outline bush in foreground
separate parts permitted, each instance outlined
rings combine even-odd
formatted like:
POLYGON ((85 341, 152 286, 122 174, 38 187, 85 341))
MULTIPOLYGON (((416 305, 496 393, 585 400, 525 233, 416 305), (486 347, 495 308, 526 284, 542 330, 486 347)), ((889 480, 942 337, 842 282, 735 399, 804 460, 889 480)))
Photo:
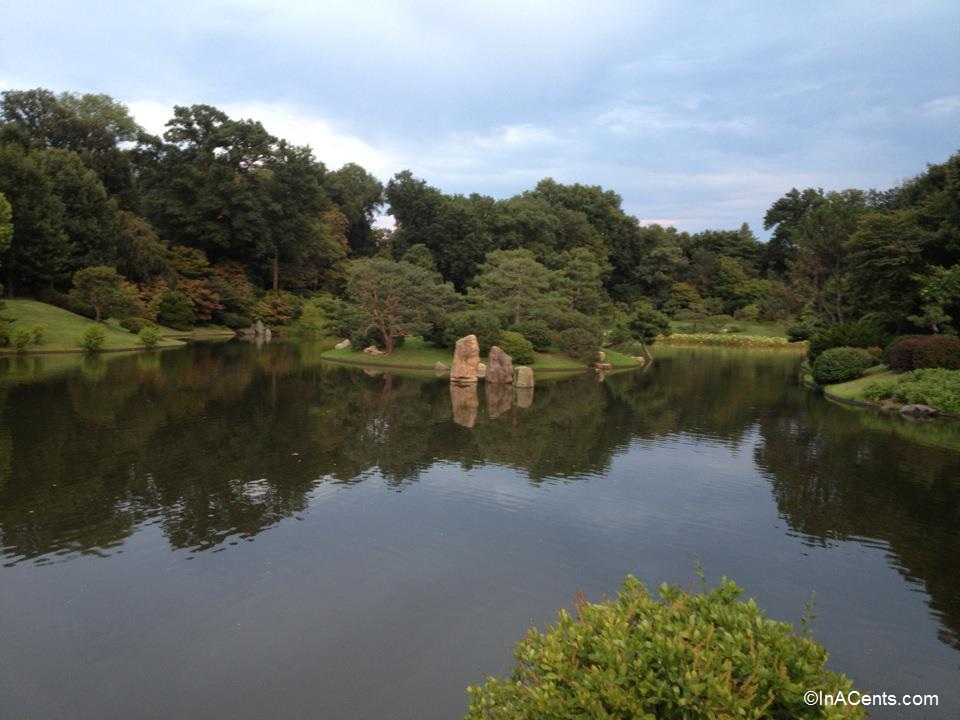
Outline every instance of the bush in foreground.
POLYGON ((904 338, 898 341, 889 348, 888 356, 891 369, 897 372, 901 372, 925 368, 942 368, 955 370, 960 369, 960 339, 952 336, 932 335, 930 336, 916 336, 904 338))
POLYGON ((834 325, 820 330, 809 337, 808 355, 811 361, 815 361, 822 353, 831 348, 842 347, 864 348, 873 347, 885 347, 890 339, 889 335, 881 329, 870 323, 862 321, 834 325))
POLYGON ((823 385, 845 382, 859 377, 867 369, 876 363, 874 357, 866 349, 847 347, 840 347, 826 350, 817 358, 813 365, 813 378, 816 383, 823 385))
POLYGON ((196 322, 196 318, 191 304, 187 297, 180 292, 172 291, 163 294, 158 305, 157 320, 161 324, 180 331, 187 331, 192 330, 196 322))
POLYGON ((138 336, 141 343, 148 349, 152 349, 157 346, 161 338, 159 330, 155 327, 149 326, 145 326, 139 331, 138 336))
POLYGON ((827 650, 808 638, 797 635, 789 624, 768 620, 753 601, 741 601, 742 590, 728 579, 717 588, 695 594, 662 584, 657 601, 638 580, 629 576, 615 599, 593 604, 580 600, 576 606, 577 618, 562 610, 557 623, 542 634, 533 628, 515 650, 517 663, 509 679, 489 678, 484 685, 467 689, 471 699, 467 720, 613 719, 652 718, 667 720, 694 718, 865 718, 859 706, 809 706, 803 701, 806 690, 823 691, 825 695, 853 689, 850 679, 826 670, 827 650))
POLYGON ((79 341, 79 346, 91 353, 101 350, 106 340, 106 332, 102 326, 98 325, 93 325, 86 328, 79 341))
POLYGON ((892 380, 881 380, 868 384, 864 389, 864 396, 869 400, 876 402, 890 400, 900 403, 915 403, 928 405, 942 412, 960 414, 960 370, 933 368, 906 372, 892 380))
POLYGON ((502 331, 499 336, 498 345, 505 353, 511 356, 513 362, 522 365, 528 365, 534 363, 535 359, 534 348, 533 344, 520 333, 511 331, 502 331))
POLYGON ((27 327, 17 327, 13 329, 12 338, 12 345, 19 351, 24 351, 27 347, 33 343, 33 334, 27 327))

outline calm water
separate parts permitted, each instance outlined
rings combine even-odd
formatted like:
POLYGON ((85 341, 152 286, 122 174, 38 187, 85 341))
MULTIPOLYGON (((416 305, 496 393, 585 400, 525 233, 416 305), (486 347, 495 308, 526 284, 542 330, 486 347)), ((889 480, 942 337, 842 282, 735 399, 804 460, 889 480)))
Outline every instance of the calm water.
POLYGON ((703 349, 662 349, 650 370, 597 379, 583 375, 539 384, 532 396, 451 396, 448 384, 431 378, 379 376, 323 363, 318 345, 276 344, 260 348, 232 342, 124 358, 0 358, 0 718, 457 718, 465 711, 464 686, 509 668, 511 647, 531 624, 548 622, 580 589, 594 600, 613 592, 628 572, 650 583, 692 581, 697 560, 712 580, 731 576, 774 617, 796 623, 812 590, 817 593, 815 636, 829 647, 832 667, 846 671, 864 691, 940 693, 940 708, 875 717, 959 717, 960 709, 960 454, 919 444, 933 434, 960 447, 960 424, 919 425, 832 405, 795 385, 796 354, 703 349))

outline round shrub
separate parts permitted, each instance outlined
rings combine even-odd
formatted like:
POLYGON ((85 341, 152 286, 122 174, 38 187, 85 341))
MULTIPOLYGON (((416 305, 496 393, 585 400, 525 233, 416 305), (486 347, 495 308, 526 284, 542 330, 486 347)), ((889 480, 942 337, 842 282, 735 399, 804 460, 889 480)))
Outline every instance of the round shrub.
POLYGON ((818 384, 823 385, 843 382, 857 378, 867 369, 875 364, 875 360, 868 351, 860 348, 841 347, 828 349, 821 354, 813 364, 813 378, 818 384))
POLYGON ((144 328, 154 324, 145 318, 139 317, 129 317, 121 320, 119 325, 133 334, 137 334, 144 328))
POLYGON ((598 334, 584 328, 570 328, 560 332, 559 341, 561 350, 570 357, 586 364, 592 364, 596 359, 601 342, 601 338, 598 334))
POLYGON ((528 365, 534 363, 535 359, 534 348, 533 344, 520 333, 511 331, 501 331, 497 344, 504 352, 511 356, 513 362, 522 365, 528 365))
POLYGON ((949 336, 934 335, 932 336, 915 336, 899 340, 889 349, 888 358, 891 369, 898 372, 927 368, 960 369, 960 338, 949 336))
MULTIPOLYGON (((804 692, 811 691, 832 695, 853 690, 852 681, 825 668, 828 655, 824 648, 812 640, 797 634, 789 624, 768 619, 752 600, 743 602, 741 588, 727 579, 718 588, 693 593, 663 584, 656 600, 636 578, 628 577, 616 598, 598 603, 576 602, 576 617, 563 610, 555 624, 542 633, 533 628, 515 649, 516 664, 509 678, 490 678, 481 686, 469 688, 470 704, 466 720, 539 720, 543 718, 655 718, 662 720, 697 718, 824 718, 824 708, 804 703, 804 692)), ((837 717, 862 718, 866 715, 860 706, 845 706, 837 717)))
POLYGON ((79 341, 79 346, 92 353, 101 350, 106 340, 106 332, 102 326, 96 324, 88 327, 83 333, 79 341))
POLYGON ((32 327, 32 333, 33 343, 39 346, 42 342, 46 332, 46 326, 41 324, 37 324, 32 327))
POLYGON ((161 324, 180 331, 191 331, 197 321, 191 304, 188 298, 180 292, 173 291, 164 293, 158 307, 157 320, 161 324))
POLYGON ((0 318, 0 347, 6 347, 10 344, 10 339, 9 332, 5 323, 0 318))
POLYGON ((138 336, 141 343, 148 349, 152 349, 157 346, 161 338, 160 331, 156 327, 146 326, 139 331, 138 336))
POLYGON ((550 329, 544 322, 536 320, 527 320, 519 323, 511 327, 510 330, 519 333, 531 343, 535 351, 542 352, 548 351, 552 341, 550 329))
POLYGON ((501 331, 500 319, 494 314, 486 311, 476 310, 470 310, 450 314, 446 319, 444 334, 444 344, 448 347, 453 347, 458 339, 472 333, 477 336, 481 354, 486 354, 492 345, 497 344, 501 331))
POLYGON ((254 323, 252 319, 244 314, 227 312, 222 315, 223 324, 229 328, 235 330, 252 326, 254 323))
POLYGON ((809 326, 800 324, 796 324, 787 328, 786 335, 790 342, 799 342, 808 340, 813 333, 813 329, 809 326))
POLYGON ((33 343, 33 334, 27 327, 17 327, 13 330, 12 337, 12 343, 15 348, 20 351, 24 351, 27 347, 33 343))
POLYGON ((811 361, 815 361, 825 350, 837 347, 849 347, 864 348, 876 346, 885 347, 889 341, 889 335, 880 328, 862 321, 858 322, 840 324, 821 329, 809 337, 808 355, 811 361))

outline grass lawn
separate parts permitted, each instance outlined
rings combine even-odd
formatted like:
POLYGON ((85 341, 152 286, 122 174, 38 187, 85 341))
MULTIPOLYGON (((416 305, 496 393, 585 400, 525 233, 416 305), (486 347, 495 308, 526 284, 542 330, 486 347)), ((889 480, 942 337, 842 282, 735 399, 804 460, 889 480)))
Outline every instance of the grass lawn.
MULTIPOLYGON (((86 328, 97 324, 91 320, 54 306, 33 300, 19 299, 8 299, 0 312, 0 317, 13 320, 13 324, 7 326, 11 334, 13 329, 20 326, 30 329, 36 325, 45 325, 45 333, 41 345, 29 345, 26 352, 81 351, 79 340, 86 328)), ((107 335, 102 350, 142 349, 143 346, 135 335, 119 327, 119 324, 111 320, 102 324, 107 335)), ((184 345, 182 341, 164 337, 157 346, 162 347, 172 347, 184 345)), ((0 349, 1 354, 17 354, 17 349, 9 346, 0 349)), ((175 334, 175 330, 160 327, 161 332, 175 334)))
POLYGON ((843 399, 864 402, 871 402, 863 394, 864 388, 871 383, 879 380, 892 379, 898 376, 884 365, 878 365, 867 370, 862 377, 843 383, 825 386, 825 391, 834 396, 843 399))
MULTIPOLYGON (((413 368, 430 369, 439 361, 449 366, 454 358, 452 349, 437 348, 421 338, 408 338, 403 346, 396 348, 392 355, 370 356, 354 349, 330 350, 323 354, 324 359, 384 367, 396 366, 413 368)), ((536 353, 536 361, 530 366, 537 370, 584 370, 587 366, 557 352, 536 353)), ((632 367, 639 365, 632 358, 606 349, 606 361, 615 366, 627 366, 632 367)))

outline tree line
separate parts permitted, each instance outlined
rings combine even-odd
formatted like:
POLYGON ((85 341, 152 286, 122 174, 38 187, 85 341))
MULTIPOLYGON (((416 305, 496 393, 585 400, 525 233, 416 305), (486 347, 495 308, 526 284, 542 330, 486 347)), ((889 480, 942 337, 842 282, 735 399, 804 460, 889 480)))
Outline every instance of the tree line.
POLYGON ((748 227, 692 233, 640 223, 623 210, 621 196, 602 187, 543 180, 532 189, 506 199, 444 193, 404 170, 384 184, 356 163, 331 171, 307 148, 271 135, 258 120, 232 118, 211 105, 176 106, 161 138, 139 128, 126 107, 108 96, 35 90, 3 92, 0 104, 0 271, 7 295, 33 296, 96 315, 123 314, 155 319, 162 303, 179 306, 185 322, 241 323, 257 317, 278 325, 296 317, 306 297, 346 298, 347 303, 324 305, 336 330, 378 339, 382 346, 413 333, 442 336, 451 314, 482 311, 496 316, 502 328, 538 324, 527 332, 583 330, 638 327, 655 312, 683 318, 730 316, 749 321, 793 321, 807 333, 823 326, 869 321, 889 332, 951 332, 960 310, 960 153, 889 190, 792 189, 772 204, 763 219, 771 240, 762 243, 748 227), (75 274, 91 268, 108 303, 94 309, 87 294, 69 291, 90 285, 91 278, 75 274), (393 231, 375 228, 376 215, 385 205, 396 222, 393 231))

